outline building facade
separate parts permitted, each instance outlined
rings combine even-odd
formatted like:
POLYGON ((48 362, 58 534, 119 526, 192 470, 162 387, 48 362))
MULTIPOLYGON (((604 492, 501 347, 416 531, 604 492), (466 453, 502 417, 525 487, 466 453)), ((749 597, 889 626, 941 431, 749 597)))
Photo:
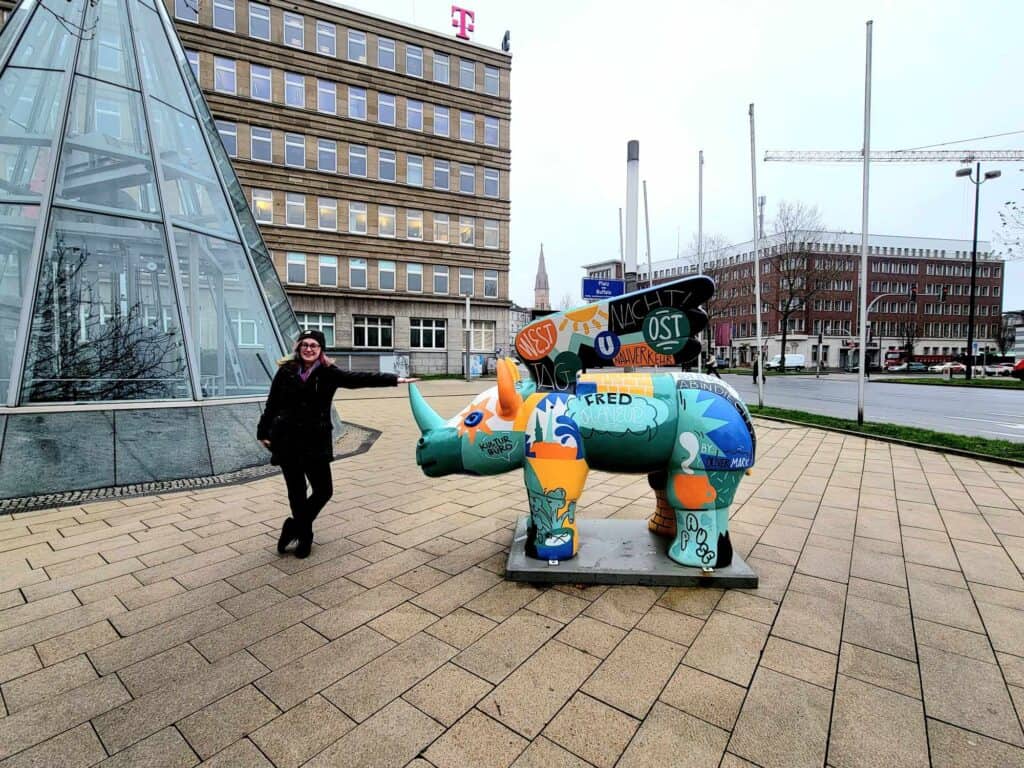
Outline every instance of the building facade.
MULTIPOLYGON (((871 235, 869 239, 868 296, 869 338, 867 356, 875 366, 909 358, 909 349, 916 360, 933 363, 967 356, 972 241, 871 235)), ((770 235, 761 240, 760 264, 762 337, 766 359, 782 353, 784 323, 786 354, 803 354, 808 366, 815 366, 820 356, 822 368, 845 368, 857 362, 859 345, 860 234, 816 231, 807 233, 794 242, 770 235)), ((706 272, 716 280, 716 295, 709 304, 709 334, 714 353, 737 365, 750 365, 756 349, 756 316, 752 241, 746 241, 706 255, 706 272)), ((1005 267, 985 242, 978 242, 974 336, 981 351, 995 352, 1000 320, 1005 267)), ((642 266, 638 281, 664 282, 696 272, 696 266, 682 259, 673 259, 642 266)), ((593 276, 607 265, 595 263, 587 274, 593 276)))
POLYGON ((465 295, 471 296, 472 352, 490 356, 508 339, 510 55, 505 52, 314 0, 251 2, 244 0, 165 0, 301 326, 322 330, 338 363, 351 368, 420 373, 461 373, 463 368, 465 295))

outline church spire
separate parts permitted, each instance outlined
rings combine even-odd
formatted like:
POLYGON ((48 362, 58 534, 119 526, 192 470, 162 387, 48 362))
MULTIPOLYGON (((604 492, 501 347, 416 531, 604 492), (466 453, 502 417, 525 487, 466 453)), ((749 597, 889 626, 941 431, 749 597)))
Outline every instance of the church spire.
POLYGON ((543 247, 541 242, 537 273, 535 281, 535 296, 534 305, 536 309, 550 310, 549 291, 548 277, 546 270, 543 247))

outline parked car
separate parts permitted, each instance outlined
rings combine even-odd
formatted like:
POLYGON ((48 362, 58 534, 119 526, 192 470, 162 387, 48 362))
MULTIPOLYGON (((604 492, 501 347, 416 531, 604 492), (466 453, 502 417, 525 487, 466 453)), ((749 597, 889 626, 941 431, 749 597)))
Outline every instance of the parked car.
POLYGON ((722 369, 731 367, 729 359, 724 357, 716 357, 716 367, 722 369))
MULTIPOLYGON (((859 362, 852 362, 844 370, 849 373, 855 373, 859 372, 859 362)), ((870 363, 868 367, 868 372, 881 372, 882 368, 876 363, 870 363)))
POLYGON ((1015 364, 1012 371, 1010 375, 1019 380, 1024 380, 1024 359, 1015 364))
POLYGON ((929 372, 938 373, 966 373, 966 367, 964 364, 956 362, 947 362, 944 363, 933 365, 928 368, 929 372))
POLYGON ((984 366, 984 371, 986 375, 1007 376, 1011 374, 1013 370, 1013 365, 1006 363, 1001 363, 997 364, 989 365, 984 366))
POLYGON ((927 372, 927 366, 923 363, 918 362, 914 361, 907 364, 909 372, 927 372))
MULTIPOLYGON (((806 365, 805 356, 801 354, 791 353, 785 355, 785 370, 804 370, 806 365)), ((778 370, 782 363, 782 355, 776 355, 765 364, 766 370, 778 370)))

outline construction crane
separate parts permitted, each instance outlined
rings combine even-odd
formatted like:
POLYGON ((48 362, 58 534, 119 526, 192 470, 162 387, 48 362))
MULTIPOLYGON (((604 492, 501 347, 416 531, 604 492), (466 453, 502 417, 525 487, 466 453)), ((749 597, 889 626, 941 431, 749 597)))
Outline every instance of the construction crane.
MULTIPOLYGON (((1024 161, 1024 150, 896 150, 894 151, 871 151, 870 158, 872 162, 906 162, 910 163, 949 162, 967 163, 997 161, 1024 161)), ((837 151, 797 150, 795 151, 766 151, 765 162, 863 162, 863 150, 837 151)))

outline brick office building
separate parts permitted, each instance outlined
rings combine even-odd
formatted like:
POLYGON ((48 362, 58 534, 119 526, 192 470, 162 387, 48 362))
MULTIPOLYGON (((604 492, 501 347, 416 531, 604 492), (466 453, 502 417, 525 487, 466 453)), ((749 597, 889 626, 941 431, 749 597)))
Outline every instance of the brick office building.
MULTIPOLYGON (((905 358, 907 346, 912 347, 914 359, 926 362, 945 361, 966 356, 970 289, 971 241, 871 235, 869 241, 868 304, 878 300, 870 310, 868 356, 874 365, 905 358)), ((784 243, 777 235, 763 238, 761 246, 762 333, 766 360, 781 353, 783 310, 789 303, 793 308, 787 319, 786 354, 803 354, 809 367, 818 361, 820 332, 822 367, 846 367, 857 362, 859 325, 860 234, 821 232, 808 235, 799 242, 784 243)), ((706 254, 706 272, 716 279, 716 295, 709 305, 711 338, 717 354, 740 366, 751 364, 756 344, 752 242, 747 241, 706 254)), ((981 350, 995 352, 1001 312, 1005 265, 991 251, 988 242, 978 242, 975 336, 981 350)), ((683 258, 652 263, 650 279, 645 265, 640 265, 639 281, 662 282, 696 272, 696 267, 683 258)))
MULTIPOLYGON (((472 351, 490 355, 508 339, 509 201, 510 53, 313 0, 250 2, 246 0, 164 0, 178 32, 301 325, 322 330, 341 364, 371 370, 409 366, 415 373, 462 372, 465 294, 471 295, 472 351)), ((15 3, 0 0, 4 17, 15 3)), ((250 330, 239 324, 239 345, 250 330)))

